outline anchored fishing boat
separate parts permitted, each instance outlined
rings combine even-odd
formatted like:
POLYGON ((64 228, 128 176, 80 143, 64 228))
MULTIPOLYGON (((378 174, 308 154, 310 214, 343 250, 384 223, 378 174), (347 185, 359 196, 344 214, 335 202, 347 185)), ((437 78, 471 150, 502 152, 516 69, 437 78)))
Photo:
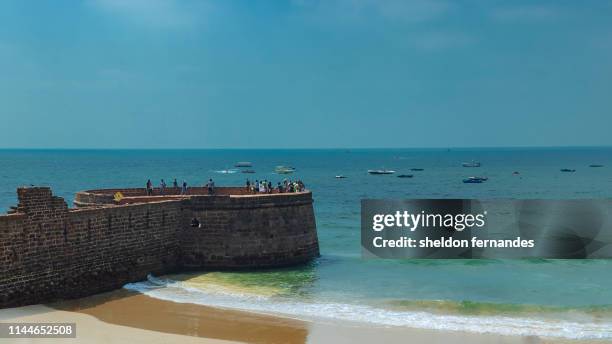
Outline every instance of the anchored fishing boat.
POLYGON ((276 166, 275 171, 275 173, 280 174, 290 174, 296 171, 297 170, 293 167, 284 166, 280 165, 281 166, 276 166))
POLYGON ((239 171, 235 169, 225 169, 223 170, 218 170, 214 171, 215 173, 224 174, 231 174, 236 173, 239 171))
POLYGON ((399 178, 413 178, 413 175, 409 174, 402 174, 397 176, 399 178))
POLYGON ((465 167, 480 167, 481 165, 481 163, 473 160, 470 162, 466 162, 462 163, 462 166, 465 167))
POLYGON ((391 170, 384 169, 380 170, 370 170, 366 171, 370 174, 375 175, 383 175, 392 174, 396 172, 397 171, 391 170))
POLYGON ((488 180, 488 177, 484 177, 472 176, 473 177, 468 177, 468 178, 463 180, 463 183, 481 183, 488 180))

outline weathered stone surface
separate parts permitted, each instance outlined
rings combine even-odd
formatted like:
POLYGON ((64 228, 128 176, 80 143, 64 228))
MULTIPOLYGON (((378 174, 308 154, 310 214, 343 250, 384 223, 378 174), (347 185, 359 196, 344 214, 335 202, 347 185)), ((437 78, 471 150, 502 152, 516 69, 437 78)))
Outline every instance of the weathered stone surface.
MULTIPOLYGON (((0 308, 39 303, 59 299, 80 297, 120 288, 126 283, 143 280, 149 273, 158 274, 188 270, 270 268, 304 263, 318 256, 319 250, 311 193, 252 195, 242 195, 241 188, 229 188, 215 196, 192 195, 184 197, 142 198, 147 203, 137 203, 133 198, 126 204, 112 205, 112 198, 105 196, 111 191, 82 193, 80 198, 87 207, 70 210, 63 199, 52 195, 51 190, 45 187, 18 188, 19 203, 16 213, 0 216, 0 308), (191 227, 194 217, 202 224, 198 227, 191 227)), ((118 189, 111 192, 121 191, 136 197, 141 196, 138 192, 118 189)))

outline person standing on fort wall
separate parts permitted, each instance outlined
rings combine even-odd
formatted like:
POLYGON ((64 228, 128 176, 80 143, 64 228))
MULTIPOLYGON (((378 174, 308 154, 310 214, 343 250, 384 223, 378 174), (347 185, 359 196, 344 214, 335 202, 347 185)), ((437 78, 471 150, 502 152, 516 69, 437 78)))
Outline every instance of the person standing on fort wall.
POLYGON ((187 185, 186 181, 183 181, 182 186, 181 193, 182 195, 186 195, 187 193, 187 185))
POLYGON ((214 189, 214 183, 211 177, 206 185, 208 189, 208 193, 209 195, 213 195, 215 190, 214 189))
POLYGON ((146 192, 148 196, 151 196, 153 194, 152 183, 150 179, 149 178, 146 184, 146 192))
POLYGON ((160 194, 163 195, 164 195, 165 189, 167 185, 166 184, 164 180, 165 179, 161 179, 160 186, 160 194))
POLYGON ((174 178, 173 184, 173 188, 176 189, 178 189, 178 183, 176 178, 174 178))

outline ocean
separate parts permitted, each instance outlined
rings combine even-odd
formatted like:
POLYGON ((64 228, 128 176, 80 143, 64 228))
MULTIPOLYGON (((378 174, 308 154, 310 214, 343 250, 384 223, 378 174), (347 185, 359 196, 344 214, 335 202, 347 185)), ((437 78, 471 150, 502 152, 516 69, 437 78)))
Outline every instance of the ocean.
POLYGON ((286 177, 272 173, 276 165, 294 166, 297 170, 290 178, 302 179, 313 195, 321 252, 319 259, 305 266, 277 270, 246 272, 217 272, 149 277, 148 281, 129 284, 124 287, 159 299, 281 315, 306 320, 344 321, 366 323, 370 326, 398 326, 573 338, 612 338, 612 260, 365 260, 361 258, 360 237, 360 199, 367 198, 407 199, 414 198, 544 199, 612 198, 612 148, 538 148, 490 149, 359 149, 299 150, 0 150, 0 210, 5 211, 16 204, 16 187, 23 185, 47 185, 70 204, 76 191, 95 188, 143 187, 149 177, 157 186, 163 177, 169 185, 174 178, 192 185, 202 185, 211 177, 219 185, 244 185, 246 178, 271 180, 274 184, 286 177), (252 161, 255 174, 222 174, 214 171, 231 169, 236 161, 252 161), (461 180, 473 175, 486 176, 489 180, 481 184, 464 184, 461 180), (383 168, 397 170, 395 175, 368 175, 366 170, 383 168), (473 160, 483 163, 480 168, 465 168, 460 165, 473 160), (396 174, 413 174, 414 178, 396 178, 396 174), (572 172, 560 172, 561 168, 576 169, 572 172), (594 168, 590 164, 600 164, 604 167, 594 168), (348 178, 336 179, 340 173, 348 178))

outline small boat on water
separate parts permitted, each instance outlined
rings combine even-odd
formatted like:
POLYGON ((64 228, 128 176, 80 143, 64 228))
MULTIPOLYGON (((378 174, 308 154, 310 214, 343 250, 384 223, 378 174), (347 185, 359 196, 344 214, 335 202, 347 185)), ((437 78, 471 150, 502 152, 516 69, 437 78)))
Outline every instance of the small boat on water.
POLYGON ((519 175, 520 173, 521 172, 515 171, 511 174, 514 175, 519 175))
POLYGON ((425 169, 421 168, 412 168, 409 170, 414 171, 422 171, 425 169))
POLYGON ((473 160, 470 162, 466 162, 462 163, 462 166, 465 167, 480 167, 481 165, 481 163, 473 160))
POLYGON ((463 183, 481 183, 488 180, 488 177, 484 177, 472 176, 473 177, 468 177, 468 178, 463 180, 463 183))
POLYGON ((564 168, 559 170, 562 172, 574 172, 577 170, 573 169, 564 168))
POLYGON ((235 169, 226 169, 224 170, 218 170, 214 171, 215 173, 224 174, 231 174, 236 173, 239 171, 235 169))
POLYGON ((592 164, 590 165, 589 166, 589 167, 596 168, 604 167, 604 165, 598 164, 592 164))
POLYGON ((343 179, 348 178, 346 176, 342 175, 336 175, 335 178, 339 179, 343 179))
POLYGON ((393 170, 381 169, 383 170, 370 170, 366 171, 370 174, 375 175, 382 175, 393 174, 396 172, 393 170))
POLYGON ((256 173, 255 171, 250 169, 245 169, 247 170, 242 170, 241 173, 253 174, 256 173))
POLYGON ((413 178, 413 175, 409 174, 402 174, 397 176, 399 178, 413 178))
POLYGON ((247 162, 243 161, 244 162, 239 162, 235 163, 234 167, 252 167, 252 163, 251 162, 247 162))
POLYGON ((285 166, 279 165, 281 166, 276 166, 275 171, 275 173, 280 174, 290 174, 296 171, 297 170, 293 167, 285 166))

